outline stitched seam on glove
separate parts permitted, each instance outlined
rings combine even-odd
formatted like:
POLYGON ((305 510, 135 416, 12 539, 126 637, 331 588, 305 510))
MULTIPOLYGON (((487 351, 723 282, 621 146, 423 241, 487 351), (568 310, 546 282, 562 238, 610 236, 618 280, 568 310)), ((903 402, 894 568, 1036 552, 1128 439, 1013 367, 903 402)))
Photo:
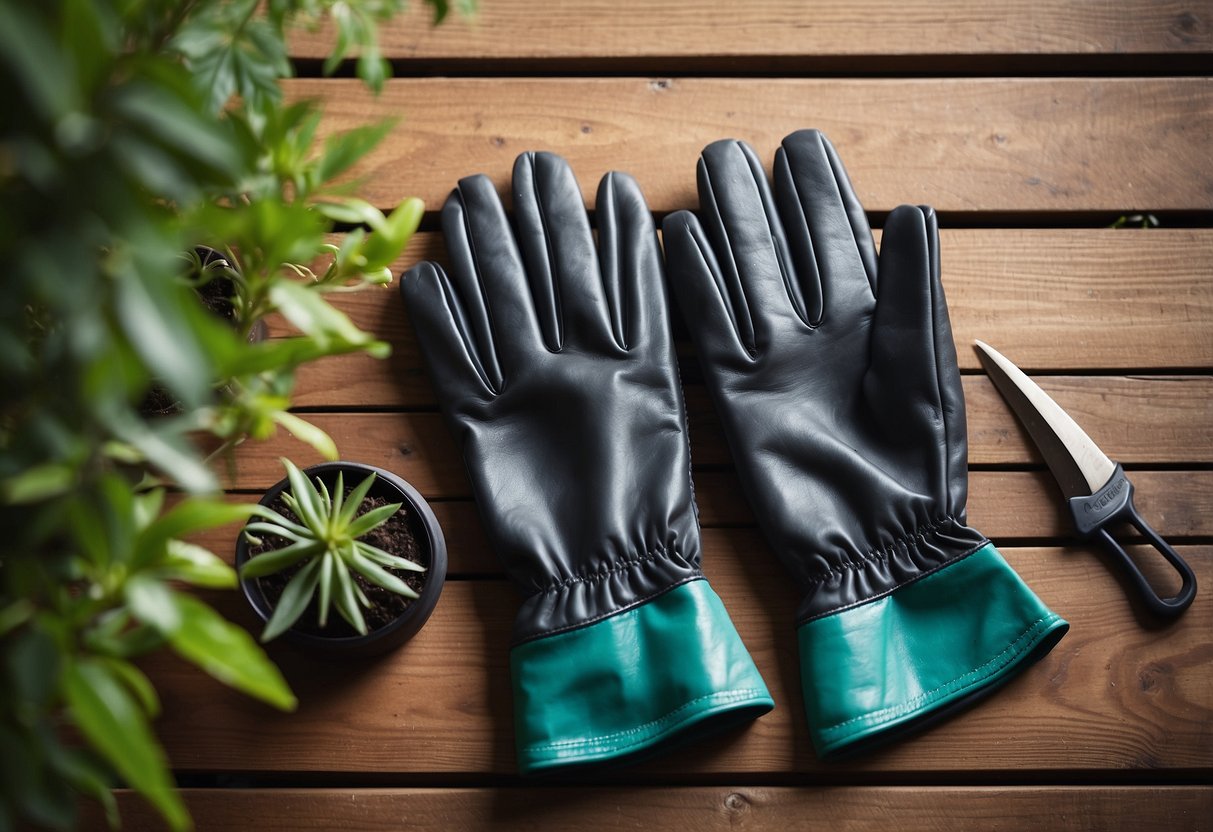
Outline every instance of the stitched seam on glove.
POLYGON ((758 697, 764 698, 770 695, 765 690, 746 688, 733 691, 719 691, 690 700, 672 711, 656 719, 632 728, 596 737, 551 742, 527 747, 527 753, 558 752, 562 750, 595 746, 609 746, 610 750, 618 751, 641 745, 668 733, 677 726, 669 723, 680 723, 684 712, 695 708, 706 701, 722 704, 730 704, 758 697), (619 740, 639 734, 645 735, 618 745, 619 740))
POLYGON ((913 541, 926 538, 928 534, 934 534, 946 525, 957 526, 965 526, 955 516, 948 516, 923 525, 916 531, 895 540, 881 549, 872 550, 856 558, 850 558, 835 567, 824 570, 806 580, 808 586, 815 586, 826 582, 835 576, 841 575, 848 571, 861 571, 869 566, 886 562, 893 553, 902 547, 910 549, 913 541))
MULTIPOLYGON (((983 536, 982 540, 974 544, 973 547, 927 569, 909 580, 895 585, 885 590, 869 596, 864 597, 854 602, 799 619, 795 622, 797 627, 809 622, 850 610, 878 600, 890 595, 905 587, 927 578, 933 577, 941 571, 976 553, 985 547, 991 545, 990 541, 983 536)), ((880 560, 870 560, 866 564, 877 564, 880 560)), ((858 570, 865 567, 857 565, 853 569, 858 570)), ((834 574, 841 575, 843 571, 839 571, 834 574)))
POLYGON ((528 599, 540 595, 553 593, 580 583, 597 583, 607 579, 616 574, 626 572, 654 561, 659 557, 682 556, 677 552, 671 553, 663 547, 656 547, 641 557, 608 563, 605 568, 585 575, 578 575, 548 584, 529 595, 528 599))
POLYGON ((695 574, 686 577, 646 595, 637 598, 623 606, 571 624, 529 635, 514 642, 510 647, 517 647, 526 643, 577 630, 619 614, 630 611, 682 585, 699 580, 706 580, 701 571, 697 569, 695 574))
MULTIPOLYGON (((1009 666, 1036 643, 1034 637, 1044 624, 1050 624, 1058 618, 1055 614, 1036 619, 1005 649, 987 662, 954 679, 903 703, 871 713, 858 716, 822 729, 822 733, 837 731, 855 723, 862 723, 857 729, 874 727, 910 713, 938 698, 941 693, 952 694, 976 687, 987 681, 995 673, 1009 666)), ((856 733, 850 730, 847 734, 856 733)))

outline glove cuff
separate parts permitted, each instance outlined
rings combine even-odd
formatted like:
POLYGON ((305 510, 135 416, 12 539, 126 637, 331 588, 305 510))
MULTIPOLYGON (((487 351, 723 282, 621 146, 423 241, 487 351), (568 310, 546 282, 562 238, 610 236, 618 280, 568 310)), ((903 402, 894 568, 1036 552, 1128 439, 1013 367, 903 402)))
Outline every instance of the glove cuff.
POLYGON ((975 552, 875 600, 802 623, 798 628, 803 693, 811 738, 822 759, 853 753, 921 728, 981 697, 1050 651, 1070 625, 1048 609, 1024 583, 991 543, 975 552))
POLYGON ((775 704, 720 601, 705 579, 688 581, 643 604, 585 627, 516 645, 510 655, 519 772, 530 774, 558 768, 634 758, 770 712, 775 704))

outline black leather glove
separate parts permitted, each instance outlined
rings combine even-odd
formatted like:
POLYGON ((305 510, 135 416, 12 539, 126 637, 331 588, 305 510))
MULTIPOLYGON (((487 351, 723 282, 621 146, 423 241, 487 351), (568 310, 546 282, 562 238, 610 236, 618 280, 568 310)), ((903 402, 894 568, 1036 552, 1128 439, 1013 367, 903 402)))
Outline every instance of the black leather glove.
POLYGON ((697 731, 760 716, 774 704, 725 611, 700 571, 700 536, 692 491, 685 413, 671 340, 660 256, 652 217, 633 179, 608 173, 599 188, 597 250, 577 184, 565 161, 549 153, 528 153, 517 158, 513 178, 514 226, 508 220, 491 182, 482 175, 463 179, 444 205, 442 219, 452 271, 426 261, 404 274, 401 287, 445 415, 458 442, 488 537, 525 598, 514 625, 511 662, 519 768, 526 773, 562 766, 623 758, 697 731))
POLYGON ((698 168, 701 221, 688 211, 671 214, 663 224, 670 279, 695 343, 746 494, 772 548, 805 593, 797 621, 804 698, 813 742, 822 757, 892 738, 975 697, 1049 650, 1069 627, 1037 599, 984 536, 966 525, 967 445, 963 394, 940 276, 936 216, 930 208, 901 205, 886 222, 879 257, 862 207, 830 142, 816 130, 788 135, 774 162, 774 195, 754 151, 739 141, 719 141, 704 149, 698 168))

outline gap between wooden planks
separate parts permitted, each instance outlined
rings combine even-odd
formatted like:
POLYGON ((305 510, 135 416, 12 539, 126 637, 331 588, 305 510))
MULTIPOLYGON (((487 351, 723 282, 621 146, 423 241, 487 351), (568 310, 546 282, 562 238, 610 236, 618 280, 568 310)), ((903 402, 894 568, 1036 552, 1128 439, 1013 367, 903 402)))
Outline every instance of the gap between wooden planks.
POLYGON ((1213 181, 1207 150, 1213 130, 1213 87, 1204 78, 754 79, 684 78, 421 78, 391 80, 377 98, 354 79, 297 79, 283 83, 289 99, 320 98, 325 112, 321 134, 391 117, 401 118, 400 126, 357 169, 363 197, 383 207, 417 195, 436 208, 460 177, 481 171, 499 182, 507 182, 515 157, 523 151, 552 150, 568 158, 591 202, 600 177, 610 169, 635 175, 653 209, 660 212, 695 205, 695 165, 704 145, 722 138, 746 139, 768 166, 781 138, 794 130, 815 127, 831 136, 867 211, 887 211, 904 202, 930 204, 942 212, 1108 211, 1109 219, 1134 211, 1209 211, 1213 181))
MULTIPOLYGON (((1145 369, 1155 367, 1206 372, 1213 366, 1213 233, 1206 229, 1112 230, 1106 229, 945 229, 941 234, 944 281, 958 359, 965 372, 981 369, 971 344, 977 337, 995 346, 1026 371, 1145 369)), ((329 296, 359 326, 392 343, 393 355, 385 362, 358 355, 329 358, 301 369, 295 403, 301 406, 419 407, 435 403, 406 309, 395 284, 387 289, 329 296)), ((396 276, 420 260, 447 261, 440 233, 420 233, 392 268, 396 276)), ((271 333, 282 337, 291 331, 283 321, 271 318, 271 333)))
MULTIPOLYGON (((182 793, 199 829, 215 832, 334 830, 441 832, 530 832, 541 827, 583 832, 642 829, 651 832, 724 832, 739 829, 776 832, 801 829, 895 829, 899 832, 938 832, 943 829, 996 829, 1005 832, 1101 830, 1105 832, 1138 832, 1143 829, 1194 832, 1205 828, 1213 809, 1213 789, 1207 786, 847 787, 720 786, 716 787, 537 787, 524 790, 483 788, 251 789, 227 790, 186 789, 182 793)), ((163 825, 143 800, 127 790, 117 794, 125 831, 159 830, 163 825)), ((87 827, 102 828, 103 820, 95 816, 87 827)))
MULTIPOLYGON (((384 56, 405 61, 444 59, 464 60, 585 58, 598 60, 600 70, 614 60, 632 58, 711 57, 718 67, 724 60, 748 57, 866 56, 874 66, 890 55, 953 55, 971 59, 977 56, 1115 54, 1126 60, 1131 54, 1206 53, 1213 51, 1213 32, 1208 25, 1208 5, 1178 0, 1121 0, 1114 9, 1082 0, 1004 0, 998 3, 973 3, 968 0, 820 0, 811 4, 756 0, 740 4, 729 0, 655 4, 646 0, 513 0, 509 2, 484 2, 470 21, 452 14, 442 27, 430 27, 431 12, 420 3, 379 30, 384 56)), ((290 51, 294 57, 327 58, 335 37, 330 26, 312 32, 300 31, 292 40, 290 51)))
MULTIPOLYGON (((1169 379, 1083 378, 1053 377, 1042 380, 1042 387, 1066 408, 1110 457, 1125 464, 1148 467, 1162 463, 1197 465, 1213 461, 1213 447, 1207 440, 1213 433, 1213 378, 1169 379)), ((457 497, 469 494, 462 462, 442 416, 433 412, 380 412, 326 413, 305 413, 307 419, 333 436, 343 457, 394 470, 430 497, 457 497)), ((970 465, 1040 465, 1041 457, 985 377, 964 377, 968 414, 970 465)), ((235 488, 265 488, 283 476, 279 458, 286 455, 300 465, 321 461, 316 451, 281 432, 276 438, 238 447, 235 457, 237 480, 225 484, 235 488)), ((732 461, 705 395, 694 395, 689 408, 691 456, 696 465, 725 465, 732 461)))
MULTIPOLYGON (((1213 686, 1209 685, 1213 605, 1198 601, 1180 621, 1164 626, 1140 617, 1124 584, 1092 549, 1004 548, 1003 552, 1022 577, 1073 628, 1054 651, 987 700, 917 738, 855 761, 822 766, 811 752, 801 711, 793 619, 798 596, 753 529, 716 529, 705 533, 704 567, 777 701, 776 710, 746 728, 638 766, 636 776, 811 772, 850 776, 897 772, 1036 772, 1145 770, 1213 774, 1213 686)), ((514 773, 507 659, 510 626, 520 598, 501 580, 449 581, 433 617, 413 642, 375 663, 328 662, 275 644, 270 650, 302 702, 296 714, 280 714, 229 690, 165 653, 144 663, 164 701, 157 727, 175 768, 183 771, 514 773)), ((1213 585, 1213 546, 1180 546, 1204 586, 1213 585)), ((243 601, 231 592, 206 594, 224 616, 254 626, 243 601)))
MULTIPOLYGON (((1050 476, 1046 472, 979 471, 970 473, 968 513, 969 522, 997 543, 1009 539, 1058 539, 1062 542, 1074 540, 1071 522, 1050 476)), ((1135 500, 1139 510, 1161 534, 1168 538, 1213 538, 1213 471, 1135 471, 1130 474, 1136 489, 1135 500)), ((466 497, 431 503, 448 544, 450 575, 502 575, 502 568, 487 543, 473 502, 466 497)), ((753 526, 754 520, 733 471, 699 471, 694 473, 695 493, 704 530, 724 526, 753 526)), ((240 524, 233 524, 190 537, 193 541, 231 560, 240 524)), ((256 501, 260 493, 229 495, 230 501, 256 501)))

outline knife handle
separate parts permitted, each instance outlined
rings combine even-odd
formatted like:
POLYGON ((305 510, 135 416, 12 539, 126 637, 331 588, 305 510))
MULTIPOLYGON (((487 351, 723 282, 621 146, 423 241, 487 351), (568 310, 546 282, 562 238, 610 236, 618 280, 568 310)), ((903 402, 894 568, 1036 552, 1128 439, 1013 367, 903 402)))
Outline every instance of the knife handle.
POLYGON ((1196 578, 1190 566, 1139 514, 1133 500, 1133 486, 1125 474, 1121 465, 1117 464, 1113 474, 1103 488, 1089 496, 1071 498, 1069 502, 1076 528, 1084 538, 1095 538, 1120 561, 1137 587, 1147 608, 1156 615, 1167 618, 1179 617, 1191 604, 1197 591, 1196 578), (1167 598, 1160 597, 1135 562, 1107 528, 1111 525, 1120 522, 1131 523, 1171 565, 1181 577, 1181 587, 1174 596, 1167 598))

